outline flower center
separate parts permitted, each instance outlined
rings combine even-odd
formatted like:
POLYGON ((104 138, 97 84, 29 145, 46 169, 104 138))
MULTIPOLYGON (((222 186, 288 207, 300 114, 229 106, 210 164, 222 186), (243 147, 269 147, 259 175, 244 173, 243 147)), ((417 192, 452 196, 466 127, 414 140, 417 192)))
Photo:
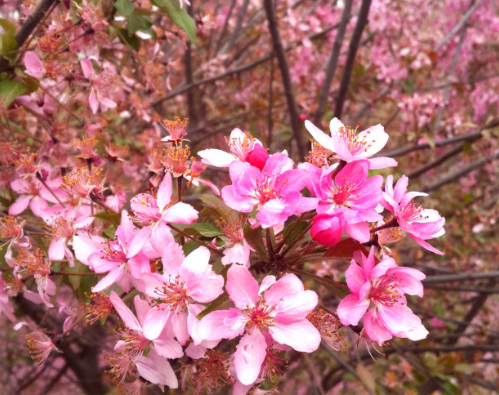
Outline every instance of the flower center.
POLYGON ((190 302, 187 292, 186 284, 184 281, 180 281, 180 276, 178 275, 172 279, 171 277, 169 282, 164 282, 162 287, 158 287, 154 291, 163 304, 168 305, 171 311, 178 310, 185 310, 186 307, 190 302))
POLYGON ((243 316, 245 316, 247 320, 246 326, 249 332, 256 327, 261 330, 265 330, 269 327, 274 325, 274 313, 276 309, 275 305, 271 306, 267 305, 264 299, 262 298, 256 307, 249 309, 243 310, 243 316))
POLYGON ((401 299, 401 295, 398 290, 399 284, 398 278, 394 275, 390 275, 388 276, 384 276, 380 279, 373 279, 372 286, 369 295, 369 297, 373 303, 380 303, 387 306, 392 306, 399 303, 401 299))
POLYGON ((339 133, 340 137, 345 140, 346 143, 351 154, 354 156, 366 151, 372 145, 367 141, 367 137, 371 132, 367 132, 363 137, 357 134, 357 128, 353 129, 347 126, 340 128, 339 133))

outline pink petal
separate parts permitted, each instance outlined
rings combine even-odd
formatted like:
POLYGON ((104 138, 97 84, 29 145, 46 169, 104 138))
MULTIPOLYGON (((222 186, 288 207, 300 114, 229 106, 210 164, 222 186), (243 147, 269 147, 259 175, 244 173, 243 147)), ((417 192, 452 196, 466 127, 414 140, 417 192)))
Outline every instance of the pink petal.
POLYGON ((385 342, 392 339, 392 335, 381 323, 373 311, 368 311, 364 319, 364 325, 365 331, 370 340, 377 342, 379 346, 382 346, 383 342, 385 342))
POLYGON ((209 303, 223 293, 224 280, 222 276, 215 273, 209 264, 210 254, 209 250, 205 247, 201 246, 189 254, 185 259, 180 268, 180 278, 187 281, 188 295, 198 302, 203 303, 209 303))
POLYGON ((73 237, 73 248, 75 252, 76 257, 82 264, 88 265, 88 257, 94 252, 101 249, 104 243, 104 239, 98 236, 91 236, 87 234, 81 234, 73 237))
POLYGON ((281 302, 278 305, 278 310, 275 319, 282 323, 289 323, 305 319, 308 314, 317 306, 318 300, 317 294, 313 291, 307 290, 308 291, 299 292, 292 295, 288 295, 283 297, 281 302))
POLYGON ((38 79, 42 78, 45 74, 45 70, 43 64, 35 52, 31 51, 25 53, 23 61, 29 74, 38 79))
POLYGON ((116 293, 117 292, 112 291, 109 297, 111 302, 119 315, 125 324, 128 328, 136 331, 142 333, 142 327, 141 325, 135 316, 122 300, 116 293))
POLYGON ((175 340, 171 337, 162 335, 154 340, 154 348, 159 355, 166 358, 171 359, 181 358, 184 353, 181 345, 175 340))
POLYGON ((247 268, 239 265, 233 265, 228 271, 226 289, 230 297, 234 302, 237 308, 242 310, 256 306, 255 305, 255 301, 259 298, 258 291, 259 293, 259 288, 258 284, 247 268))
POLYGON ((155 307, 149 310, 147 314, 143 323, 143 331, 146 338, 150 340, 154 340, 158 338, 162 332, 170 316, 170 309, 166 306, 162 308, 155 307))
POLYGON ((93 68, 92 63, 90 58, 88 58, 88 59, 80 61, 80 64, 82 68, 83 73, 85 77, 85 78, 89 79, 92 77, 93 73, 93 68))
POLYGON ((130 258, 136 255, 141 251, 145 244, 149 239, 152 230, 151 227, 144 227, 137 232, 134 236, 128 248, 127 256, 125 257, 130 258))
POLYGON ((310 121, 306 120, 305 122, 305 126, 308 131, 317 142, 323 147, 335 153, 335 149, 333 141, 331 137, 327 135, 313 124, 310 121))
POLYGON ((352 259, 349 268, 345 271, 345 276, 348 287, 350 291, 355 294, 359 293, 361 287, 367 280, 366 276, 363 269, 352 259))
POLYGON ((171 388, 178 388, 178 381, 175 374, 168 361, 162 357, 159 356, 154 349, 151 349, 147 357, 139 356, 136 361, 137 370, 140 376, 153 384, 162 385, 166 385, 171 388))
POLYGON ((264 292, 264 297, 266 302, 269 306, 272 305, 278 304, 281 298, 288 295, 292 295, 304 292, 304 286, 302 282, 296 275, 292 274, 287 274, 274 283, 269 289, 264 292))
POLYGON ((444 252, 442 252, 431 245, 422 239, 413 235, 414 234, 409 234, 410 237, 418 244, 429 251, 439 255, 444 255, 444 252))
POLYGON ((103 273, 111 271, 119 266, 119 262, 109 260, 102 257, 102 251, 98 250, 90 255, 88 258, 88 262, 89 266, 94 272, 99 273, 103 273))
POLYGON ((56 261, 64 259, 65 251, 65 239, 53 239, 50 244, 49 246, 48 255, 50 260, 52 261, 56 261))
POLYGON ((92 88, 91 91, 89 98, 89 104, 93 114, 96 114, 97 110, 98 110, 99 102, 97 98, 96 93, 94 88, 92 88))
POLYGON ((179 312, 177 311, 172 314, 171 319, 175 336, 181 345, 184 346, 189 338, 187 323, 187 319, 188 315, 186 312, 179 312))
POLYGON ((125 274, 124 268, 118 267, 111 271, 103 278, 92 288, 92 292, 96 293, 108 288, 122 278, 125 274))
POLYGON ((355 294, 351 294, 342 299, 337 309, 337 313, 340 320, 344 325, 357 325, 362 317, 366 312, 370 304, 369 300, 365 299, 359 299, 359 295, 355 294))
POLYGON ((370 239, 370 232, 369 225, 365 222, 359 222, 352 224, 345 224, 344 229, 347 234, 354 239, 361 243, 367 243, 370 239))
POLYGON ((373 158, 369 159, 370 167, 371 170, 382 169, 390 167, 397 167, 399 163, 395 160, 391 158, 385 157, 376 157, 378 158, 373 158))
POLYGON ((312 323, 305 319, 291 323, 281 323, 280 321, 276 320, 273 326, 269 327, 269 331, 273 339, 279 343, 287 345, 300 352, 313 352, 319 347, 321 339, 320 333, 312 323))
POLYGON ((158 190, 157 197, 157 204, 161 212, 170 202, 172 193, 172 180, 171 173, 167 172, 160 185, 158 190))
POLYGON ((221 192, 222 198, 225 204, 231 208, 240 212, 248 213, 253 210, 254 200, 250 195, 242 197, 235 194, 235 190, 233 185, 230 185, 223 188, 221 192))
POLYGON ((265 359, 267 346, 265 338, 258 329, 254 329, 251 334, 245 334, 241 339, 237 347, 237 350, 234 355, 234 363, 237 376, 238 379, 242 384, 249 385, 255 382, 259 375, 262 364, 265 359))
POLYGON ((234 155, 228 153, 217 149, 207 149, 198 152, 198 155, 202 158, 201 162, 205 164, 210 165, 217 167, 229 167, 231 163, 236 160, 234 155))
POLYGON ((11 215, 16 216, 22 213, 28 206, 31 199, 31 195, 20 195, 12 205, 11 204, 8 211, 10 216, 11 215))
POLYGON ((150 238, 150 242, 153 248, 159 256, 163 256, 165 246, 173 242, 174 238, 170 230, 167 225, 163 222, 159 222, 153 227, 150 238))
POLYGON ((197 220, 199 213, 190 205, 185 203, 179 202, 174 205, 166 210, 162 217, 162 221, 181 224, 190 224, 197 220))
POLYGON ((384 128, 382 125, 378 124, 367 129, 358 134, 357 138, 361 141, 366 141, 366 148, 360 156, 363 157, 369 157, 375 154, 381 150, 386 144, 388 140, 389 136, 384 130, 384 128))
POLYGON ((242 319, 240 312, 238 310, 234 311, 235 309, 229 310, 220 310, 211 312, 201 319, 198 329, 199 337, 206 340, 211 340, 232 339, 240 335, 244 332, 244 327, 245 323, 242 319))
POLYGON ((136 295, 134 299, 134 304, 137 317, 142 327, 142 323, 143 323, 148 312, 151 308, 151 307, 148 302, 144 300, 138 295, 136 295))

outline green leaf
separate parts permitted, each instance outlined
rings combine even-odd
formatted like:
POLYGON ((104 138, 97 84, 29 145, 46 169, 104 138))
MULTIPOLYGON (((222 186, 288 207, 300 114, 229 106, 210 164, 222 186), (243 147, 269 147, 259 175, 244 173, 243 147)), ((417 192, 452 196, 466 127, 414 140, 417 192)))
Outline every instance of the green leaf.
MULTIPOLYGON (((299 221, 297 224, 294 222, 287 226, 283 232, 283 236, 285 240, 286 245, 289 245, 296 240, 301 233, 306 229, 309 224, 307 221, 299 221)), ((308 233, 304 235, 304 241, 307 237, 308 233)), ((297 245, 295 246, 297 246, 301 243, 297 243, 297 245)))
POLYGON ((140 41, 138 37, 134 34, 133 35, 129 35, 127 29, 117 29, 117 31, 119 38, 120 42, 130 47, 136 51, 138 51, 140 47, 140 41))
MULTIPOLYGON (((75 265, 73 268, 69 267, 67 269, 68 272, 73 273, 80 273, 89 272, 88 267, 84 265, 78 261, 75 261, 75 265)), ((83 276, 69 275, 68 274, 68 278, 70 283, 73 287, 73 289, 77 290, 80 286, 81 282, 83 276)))
POLYGON ((140 30, 142 30, 147 29, 151 27, 151 24, 142 17, 135 14, 131 14, 128 18, 127 29, 129 35, 131 35, 140 30))
POLYGON ((187 227, 183 229, 186 233, 190 234, 189 229, 195 230, 198 234, 204 237, 212 238, 215 237, 222 235, 223 233, 220 229, 213 225, 209 223, 194 223, 187 226, 187 227))
POLYGON ((16 32, 16 28, 14 24, 8 20, 3 18, 0 18, 0 25, 4 30, 6 34, 11 34, 9 35, 15 36, 16 32))
POLYGON ((2 98, 3 104, 7 106, 11 104, 14 99, 26 92, 26 88, 20 83, 21 82, 8 80, 6 81, 0 81, 0 100, 2 98))
POLYGON ((212 209, 217 212, 220 216, 224 217, 234 211, 226 205, 221 199, 215 196, 206 194, 205 195, 201 195, 199 199, 204 203, 204 205, 212 209))
POLYGON ((268 260, 268 252, 263 242, 263 233, 261 228, 252 229, 249 224, 245 224, 243 230, 246 241, 250 244, 250 246, 254 248, 258 255, 260 259, 264 260, 268 260))
POLYGON ((131 15, 134 11, 134 4, 128 0, 117 0, 114 6, 122 16, 127 16, 131 15))
POLYGON ((172 22, 185 31, 192 43, 195 43, 195 30, 196 26, 194 21, 185 10, 180 7, 178 0, 151 0, 152 3, 160 8, 168 15, 172 22))
POLYGON ((202 312, 197 315, 197 319, 201 319, 208 314, 214 311, 221 310, 226 310, 234 306, 233 302, 232 301, 229 297, 227 293, 223 293, 217 298, 208 305, 202 312))
MULTIPOLYGON (((14 35, 6 33, 7 34, 0 34, 0 53, 6 53, 12 51, 14 51, 18 49, 18 44, 15 38, 14 39, 14 35)), ((5 58, 8 59, 13 59, 15 56, 15 54, 11 54, 9 55, 2 56, 5 58)))

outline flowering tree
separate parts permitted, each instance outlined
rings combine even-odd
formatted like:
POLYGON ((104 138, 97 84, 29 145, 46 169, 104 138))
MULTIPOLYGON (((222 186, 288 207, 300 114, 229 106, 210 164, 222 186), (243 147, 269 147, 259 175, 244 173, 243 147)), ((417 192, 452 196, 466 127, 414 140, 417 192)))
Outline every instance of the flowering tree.
POLYGON ((493 240, 498 194, 494 161, 497 157, 497 41, 499 13, 494 2, 369 0, 328 2, 224 1, 193 2, 173 0, 92 0, 74 1, 42 0, 38 2, 4 1, 0 15, 1 204, 0 237, 2 244, 0 299, 4 358, 1 387, 7 392, 106 394, 112 387, 125 394, 155 393, 167 389, 181 393, 335 393, 344 389, 369 393, 393 391, 398 385, 419 393, 494 390, 498 372, 492 368, 498 352, 494 262, 498 242, 493 240), (454 281, 487 279, 486 287, 455 285, 454 281), (406 145, 390 151, 385 146, 406 145))

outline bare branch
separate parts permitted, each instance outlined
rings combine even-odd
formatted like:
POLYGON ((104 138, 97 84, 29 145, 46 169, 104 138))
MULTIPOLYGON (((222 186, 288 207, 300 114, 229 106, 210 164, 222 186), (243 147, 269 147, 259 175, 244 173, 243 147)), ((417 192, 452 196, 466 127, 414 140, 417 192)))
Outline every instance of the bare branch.
POLYGON ((335 117, 341 118, 344 104, 348 90, 355 60, 360 41, 365 27, 368 22, 368 18, 371 2, 371 0, 362 0, 360 9, 356 25, 349 45, 349 49, 343 70, 343 74, 336 102, 334 114, 335 117))
POLYGON ((273 0, 264 0, 264 6, 267 17, 269 30, 271 34, 275 54, 277 58, 279 67, 281 73, 284 90, 287 102, 290 119, 290 124, 293 135, 296 142, 300 160, 304 161, 305 155, 305 147, 302 141, 299 120, 299 116, 297 106, 292 89, 291 78, 287 59, 278 28, 278 25, 273 0))
POLYGON ((329 91, 336 69, 340 53, 343 40, 350 17, 353 0, 346 0, 345 6, 340 23, 335 39, 330 57, 328 59, 326 75, 319 96, 319 103, 314 118, 314 122, 317 126, 321 121, 325 111, 325 107, 329 91))

